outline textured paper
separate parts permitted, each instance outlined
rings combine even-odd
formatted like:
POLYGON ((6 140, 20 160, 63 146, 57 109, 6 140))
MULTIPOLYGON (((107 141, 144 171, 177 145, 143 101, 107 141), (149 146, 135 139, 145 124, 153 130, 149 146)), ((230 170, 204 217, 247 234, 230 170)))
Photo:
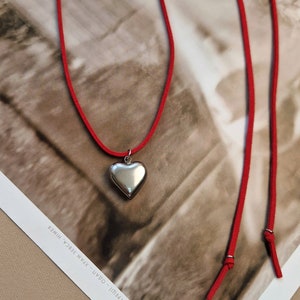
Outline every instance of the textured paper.
POLYGON ((0 299, 59 299, 70 299, 87 299, 62 272, 51 263, 41 250, 84 292, 90 299, 123 300, 128 299, 50 220, 19 190, 0 171, 0 207, 7 216, 17 224, 22 231, 15 227, 8 218, 1 212, 0 218, 1 230, 1 249, 0 253, 1 269, 0 283, 1 287, 0 299), (21 232, 27 233, 28 238, 21 232), (31 243, 28 237, 36 244, 31 243))

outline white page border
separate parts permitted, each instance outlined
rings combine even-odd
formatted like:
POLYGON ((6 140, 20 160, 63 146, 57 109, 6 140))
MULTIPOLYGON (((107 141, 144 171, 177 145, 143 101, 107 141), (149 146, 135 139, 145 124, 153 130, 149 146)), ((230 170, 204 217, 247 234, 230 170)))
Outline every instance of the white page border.
POLYGON ((279 279, 275 278, 273 279, 267 288, 260 297, 259 300, 274 300, 278 299, 283 300, 287 300, 291 299, 296 292, 300 286, 300 247, 299 245, 284 265, 282 269, 283 277, 279 279))

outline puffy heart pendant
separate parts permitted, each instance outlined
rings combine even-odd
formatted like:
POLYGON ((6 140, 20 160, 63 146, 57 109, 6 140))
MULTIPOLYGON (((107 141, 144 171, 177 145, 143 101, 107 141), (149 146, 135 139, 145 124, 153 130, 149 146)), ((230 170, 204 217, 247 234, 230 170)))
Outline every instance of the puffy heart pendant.
POLYGON ((131 158, 129 156, 124 159, 125 163, 115 163, 110 166, 109 170, 110 178, 114 184, 128 199, 132 199, 137 192, 140 188, 145 180, 147 174, 145 166, 141 162, 135 161, 137 162, 131 162, 131 158))

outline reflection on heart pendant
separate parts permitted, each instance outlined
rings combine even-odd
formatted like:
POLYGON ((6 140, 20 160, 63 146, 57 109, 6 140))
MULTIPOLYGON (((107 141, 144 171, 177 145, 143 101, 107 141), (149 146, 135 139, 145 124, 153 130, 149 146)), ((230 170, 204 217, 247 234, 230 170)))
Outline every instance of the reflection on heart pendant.
POLYGON ((125 161, 125 163, 115 163, 109 167, 110 178, 115 185, 128 199, 132 199, 137 192, 140 188, 145 180, 147 174, 145 166, 141 162, 137 162, 125 161))

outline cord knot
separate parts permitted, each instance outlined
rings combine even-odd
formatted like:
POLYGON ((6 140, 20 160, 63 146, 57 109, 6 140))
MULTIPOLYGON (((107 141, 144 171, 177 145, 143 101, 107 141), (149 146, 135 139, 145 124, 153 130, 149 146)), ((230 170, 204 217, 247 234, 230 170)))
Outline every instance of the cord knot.
POLYGON ((229 268, 227 269, 232 269, 234 266, 234 256, 230 255, 227 255, 224 261, 224 265, 225 265, 229 268))
POLYGON ((265 229, 264 233, 264 237, 266 241, 270 243, 274 243, 275 239, 274 233, 273 231, 269 229, 265 229))

